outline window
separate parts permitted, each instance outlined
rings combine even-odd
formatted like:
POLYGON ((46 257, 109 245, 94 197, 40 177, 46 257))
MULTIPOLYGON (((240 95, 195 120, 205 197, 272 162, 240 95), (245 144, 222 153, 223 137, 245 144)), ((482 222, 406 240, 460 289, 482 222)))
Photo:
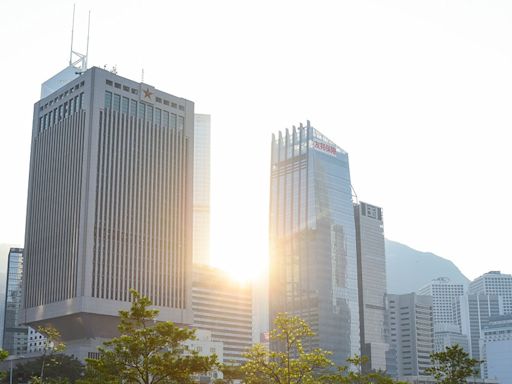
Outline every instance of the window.
POLYGON ((119 83, 114 83, 115 88, 120 89, 121 89, 121 84, 119 83))
POLYGON ((113 82, 112 81, 107 79, 106 82, 107 85, 112 86, 113 84, 113 82))
POLYGON ((155 108, 155 123, 159 125, 161 124, 161 109, 157 108, 155 108))
POLYGON ((136 117, 137 115, 137 101, 135 100, 131 100, 130 103, 130 116, 136 117))
POLYGON ((156 97, 155 99, 157 103, 162 103, 162 99, 160 97, 156 97))
POLYGON ((59 122, 62 118, 62 106, 61 104, 58 108, 58 120, 59 122))
POLYGON ((126 86, 123 85, 123 91, 130 92, 130 87, 126 86))
POLYGON ((112 93, 108 91, 105 92, 105 97, 104 108, 106 109, 110 109, 112 106, 112 93))
POLYGON ((147 112, 146 117, 149 122, 153 122, 153 106, 149 105, 147 105, 147 112))
POLYGON ((176 128, 176 120, 177 118, 176 114, 171 113, 170 128, 176 128))
POLYGON ((123 97, 122 100, 122 107, 121 112, 126 115, 128 114, 129 104, 129 99, 127 97, 123 97))
POLYGON ((184 128, 184 117, 182 116, 178 116, 178 129, 181 130, 184 128))
POLYGON ((80 110, 82 109, 83 93, 84 92, 80 93, 78 101, 78 109, 80 110))
POLYGON ((120 95, 116 94, 114 94, 113 99, 113 110, 119 112, 120 110, 120 102, 121 98, 120 95))
POLYGON ((139 110, 138 117, 142 119, 145 119, 145 104, 141 103, 139 103, 139 110))
POLYGON ((168 128, 169 126, 169 112, 167 111, 163 111, 162 119, 163 117, 162 125, 163 127, 168 128))
POLYGON ((163 101, 164 105, 169 106, 170 104, 168 100, 165 100, 163 101))
POLYGON ((131 88, 131 93, 135 95, 139 94, 138 93, 138 90, 133 88, 131 88))

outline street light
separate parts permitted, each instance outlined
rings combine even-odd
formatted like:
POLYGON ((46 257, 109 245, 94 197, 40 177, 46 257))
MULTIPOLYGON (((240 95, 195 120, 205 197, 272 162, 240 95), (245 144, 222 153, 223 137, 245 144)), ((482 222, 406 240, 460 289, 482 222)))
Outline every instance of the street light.
POLYGON ((10 355, 5 359, 10 361, 10 375, 9 384, 12 384, 13 382, 13 361, 19 359, 25 358, 25 356, 21 355, 10 355))

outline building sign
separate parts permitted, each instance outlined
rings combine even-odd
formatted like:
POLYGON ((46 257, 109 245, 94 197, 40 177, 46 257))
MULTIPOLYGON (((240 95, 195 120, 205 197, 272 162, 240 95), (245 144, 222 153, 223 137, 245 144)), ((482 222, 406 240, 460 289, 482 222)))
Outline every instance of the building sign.
POLYGON ((313 142, 313 148, 333 156, 336 156, 336 147, 322 142, 314 141, 313 142))
POLYGON ((140 100, 149 103, 153 103, 154 101, 155 88, 146 84, 141 83, 139 89, 139 96, 140 100))

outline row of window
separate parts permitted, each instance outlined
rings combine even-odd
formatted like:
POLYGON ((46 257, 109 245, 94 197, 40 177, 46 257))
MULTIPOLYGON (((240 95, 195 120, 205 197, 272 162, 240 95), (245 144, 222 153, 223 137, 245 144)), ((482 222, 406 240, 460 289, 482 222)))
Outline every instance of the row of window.
POLYGON ((82 109, 83 97, 83 91, 80 94, 58 106, 48 112, 39 118, 38 132, 45 130, 50 127, 67 117, 82 109))
MULTIPOLYGON (((126 86, 108 79, 106 79, 106 85, 111 86, 118 89, 121 89, 126 92, 130 92, 131 94, 138 95, 138 91, 137 89, 126 86)), ((159 103, 167 106, 171 106, 173 108, 177 108, 182 111, 186 110, 185 109, 183 105, 177 105, 177 103, 171 102, 169 100, 163 99, 160 97, 156 96, 155 99, 156 103, 159 103)))
POLYGON ((113 111, 144 120, 168 128, 177 128, 181 131, 184 127, 184 117, 169 112, 145 103, 108 91, 106 91, 105 94, 104 105, 105 109, 112 109, 113 111))
POLYGON ((81 81, 81 82, 70 88, 43 105, 40 106, 39 109, 40 112, 55 104, 60 100, 66 97, 70 94, 82 87, 84 86, 84 81, 81 81))

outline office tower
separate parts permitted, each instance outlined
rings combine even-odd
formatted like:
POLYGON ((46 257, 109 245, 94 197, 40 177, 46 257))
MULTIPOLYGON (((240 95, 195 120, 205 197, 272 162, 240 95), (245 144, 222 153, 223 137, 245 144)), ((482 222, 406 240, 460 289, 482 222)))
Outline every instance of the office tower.
POLYGON ((3 343, 2 348, 7 351, 11 355, 24 355, 27 351, 27 343, 28 327, 24 325, 20 317, 22 294, 23 258, 23 249, 19 248, 11 248, 8 257, 7 280, 6 287, 5 310, 3 334, 3 343))
POLYGON ((386 371, 386 353, 389 349, 386 332, 386 270, 385 245, 383 225, 382 208, 365 203, 354 204, 358 271, 359 313, 361 345, 361 355, 366 355, 369 359, 368 363, 363 369, 368 370, 379 370, 386 371))
POLYGON ((194 119, 194 168, 193 211, 193 262, 201 264, 209 264, 210 260, 210 115, 204 114, 195 114, 194 119))
POLYGON ((469 342, 470 356, 475 359, 481 360, 481 354, 480 341, 482 334, 482 328, 487 326, 490 318, 496 316, 503 314, 503 302, 501 298, 495 295, 475 294, 466 294, 457 299, 454 309, 458 325, 460 326, 461 332, 469 337, 469 342))
POLYGON ((400 295, 390 294, 387 298, 388 302, 390 334, 390 340, 391 348, 396 351, 397 361, 397 372, 393 374, 401 378, 405 376, 413 376, 422 375, 425 369, 430 366, 430 355, 433 351, 433 323, 432 300, 430 296, 417 295, 413 293, 400 295))
POLYGON ((418 295, 428 295, 432 296, 433 315, 434 327, 443 325, 444 324, 457 324, 457 321, 454 315, 453 308, 453 304, 456 299, 464 294, 464 287, 462 284, 452 283, 449 278, 443 277, 435 279, 418 290, 418 295))
POLYGON ((204 265, 194 264, 193 273, 192 298, 193 318, 193 324, 195 328, 211 331, 212 341, 223 342, 224 350, 223 354, 225 362, 239 364, 246 360, 241 356, 252 344, 252 328, 253 324, 252 303, 252 292, 251 285, 244 285, 235 281, 223 271, 204 265))
POLYGON ((498 295, 503 298, 503 310, 504 314, 512 314, 512 275, 508 274, 503 274, 499 271, 491 271, 486 273, 472 281, 469 286, 469 294, 475 294, 498 295))
POLYGON ((501 383, 512 383, 512 370, 511 366, 512 358, 512 315, 508 315, 493 317, 489 318, 487 325, 483 327, 482 331, 483 335, 483 343, 482 354, 483 362, 482 366, 483 370, 483 376, 487 379, 491 378, 496 379, 501 383))
POLYGON ((182 324, 191 322, 192 202, 193 170, 193 129, 194 103, 171 95, 146 84, 136 82, 99 68, 91 68, 36 103, 34 109, 25 245, 24 322, 31 324, 52 324, 60 331, 70 353, 82 358, 95 349, 99 339, 115 336, 118 310, 130 308, 130 291, 132 287, 149 298, 160 312, 159 319, 173 321, 182 324))
POLYGON ((349 169, 348 154, 308 123, 273 136, 271 148, 270 252, 269 305, 271 329, 273 320, 279 312, 285 312, 302 318, 309 323, 316 335, 307 343, 306 348, 319 347, 333 352, 332 358, 337 364, 344 364, 347 357, 360 353, 358 296, 357 287, 357 261, 354 216, 349 169))

